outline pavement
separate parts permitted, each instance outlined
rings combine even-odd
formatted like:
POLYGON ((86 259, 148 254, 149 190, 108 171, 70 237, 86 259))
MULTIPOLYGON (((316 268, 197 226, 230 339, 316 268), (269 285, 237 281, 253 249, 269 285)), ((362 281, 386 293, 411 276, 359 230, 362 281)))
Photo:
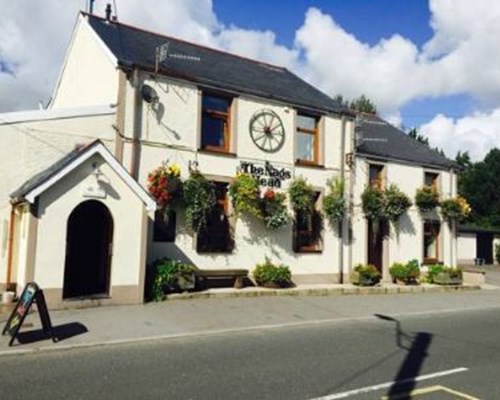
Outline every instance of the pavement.
MULTIPOLYGON (((484 291, 477 286, 445 287, 432 285, 404 286, 386 284, 380 287, 362 288, 346 285, 312 285, 283 290, 251 288, 240 289, 212 289, 205 292, 173 295, 163 302, 124 306, 104 306, 95 308, 56 310, 51 310, 50 315, 57 342, 51 341, 41 330, 40 318, 36 311, 28 315, 13 346, 8 346, 9 336, 0 337, 0 355, 16 354, 146 341, 193 336, 214 335, 222 333, 295 326, 309 324, 319 324, 373 318, 373 314, 384 313, 394 315, 422 314, 458 311, 500 307, 500 287, 493 285, 484 285, 484 291)), ((0 326, 3 327, 8 317, 9 309, 4 306, 0 308, 0 326)))

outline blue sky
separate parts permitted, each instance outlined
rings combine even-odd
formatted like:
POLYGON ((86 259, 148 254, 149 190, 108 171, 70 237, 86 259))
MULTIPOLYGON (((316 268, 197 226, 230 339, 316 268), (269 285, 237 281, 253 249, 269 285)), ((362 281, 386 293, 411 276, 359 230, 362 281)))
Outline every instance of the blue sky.
MULTIPOLYGON (((278 43, 290 47, 294 44, 296 30, 304 23, 304 16, 309 7, 316 7, 329 14, 348 32, 354 35, 359 41, 374 46, 382 39, 398 34, 409 39, 420 48, 434 35, 429 21, 431 17, 428 1, 422 0, 333 0, 311 1, 302 0, 282 1, 257 0, 240 2, 229 0, 214 0, 214 9, 219 19, 226 25, 234 25, 253 30, 270 30, 274 32, 278 43)), ((450 116, 461 117, 474 110, 474 101, 466 93, 457 95, 414 100, 406 104, 400 109, 404 129, 423 124, 431 120, 440 112, 450 116)))

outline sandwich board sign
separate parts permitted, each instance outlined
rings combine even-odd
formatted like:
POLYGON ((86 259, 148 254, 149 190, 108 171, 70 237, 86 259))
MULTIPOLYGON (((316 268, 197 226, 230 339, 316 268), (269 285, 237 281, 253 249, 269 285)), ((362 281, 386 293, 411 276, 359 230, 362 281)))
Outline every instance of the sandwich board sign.
POLYGON ((35 282, 30 282, 25 287, 15 307, 7 321, 5 326, 2 331, 2 335, 9 334, 11 337, 9 344, 11 346, 16 338, 25 319, 33 303, 36 303, 42 326, 44 333, 52 338, 53 342, 57 342, 57 338, 53 335, 53 330, 45 299, 43 292, 35 282))

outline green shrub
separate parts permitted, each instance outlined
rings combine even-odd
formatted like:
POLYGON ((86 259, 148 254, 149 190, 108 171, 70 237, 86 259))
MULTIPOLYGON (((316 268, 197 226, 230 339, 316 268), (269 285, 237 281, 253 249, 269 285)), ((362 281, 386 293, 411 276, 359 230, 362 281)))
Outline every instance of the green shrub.
POLYGON ((458 279, 463 280, 463 272, 461 268, 457 268, 441 265, 429 265, 426 279, 427 277, 427 282, 432 283, 441 283, 443 282, 438 282, 438 278, 444 275, 448 275, 447 276, 452 279, 458 279))
POLYGON ((445 265, 436 264, 434 265, 429 265, 427 266, 428 270, 426 276, 426 281, 429 283, 434 283, 434 280, 437 275, 445 271, 445 265))
POLYGON ((381 277, 380 273, 374 265, 368 264, 367 265, 363 264, 357 264, 354 268, 351 277, 351 282, 356 285, 365 286, 370 286, 376 284, 380 281, 381 277))
POLYGON ((196 269, 193 265, 183 263, 179 261, 166 258, 161 258, 148 266, 148 275, 146 280, 147 284, 146 291, 146 296, 147 300, 162 301, 164 298, 166 292, 178 292, 183 290, 182 286, 179 281, 192 279, 191 278, 196 269))
POLYGON ((265 286, 270 284, 275 286, 282 287, 287 287, 292 285, 291 277, 291 273, 289 267, 285 265, 277 265, 273 263, 267 258, 263 264, 257 264, 253 272, 253 276, 256 282, 260 286, 265 286))
POLYGON ((395 281, 401 281, 407 284, 416 284, 420 275, 420 270, 418 260, 412 260, 405 264, 401 263, 395 263, 390 267, 389 271, 394 282, 395 281))

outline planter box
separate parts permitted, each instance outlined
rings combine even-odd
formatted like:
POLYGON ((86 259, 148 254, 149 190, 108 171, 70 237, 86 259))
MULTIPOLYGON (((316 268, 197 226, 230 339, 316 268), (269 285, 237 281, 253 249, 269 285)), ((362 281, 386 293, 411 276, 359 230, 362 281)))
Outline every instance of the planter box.
POLYGON ((363 276, 358 273, 353 271, 350 276, 350 280, 352 284, 360 286, 373 286, 379 283, 379 279, 368 278, 365 276, 363 276))
POLYGON ((434 281, 433 283, 441 285, 462 285, 463 283, 463 278, 461 277, 451 277, 449 273, 443 272, 445 273, 440 273, 435 276, 434 281))

